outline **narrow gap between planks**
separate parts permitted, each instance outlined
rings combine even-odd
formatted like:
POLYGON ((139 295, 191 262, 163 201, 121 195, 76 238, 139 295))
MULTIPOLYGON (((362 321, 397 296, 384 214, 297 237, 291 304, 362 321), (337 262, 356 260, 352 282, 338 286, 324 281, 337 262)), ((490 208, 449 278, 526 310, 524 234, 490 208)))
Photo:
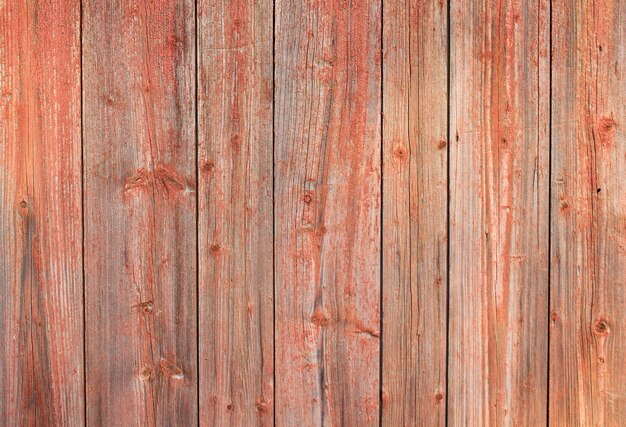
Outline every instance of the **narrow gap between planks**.
POLYGON ((548 156, 548 282, 547 305, 547 338, 548 342, 547 349, 547 362, 546 397, 546 425, 550 426, 550 360, 551 338, 550 334, 551 328, 551 319, 550 315, 551 307, 551 293, 552 289, 551 280, 551 275, 552 233, 552 63, 552 0, 550 0, 549 5, 549 89, 548 93, 549 99, 548 136, 548 147, 549 151, 548 156))
POLYGON ((200 427, 200 395, 201 391, 200 384, 201 371, 200 366, 200 329, 199 325, 200 297, 200 290, 199 286, 200 276, 200 267, 199 258, 200 254, 199 231, 199 192, 200 188, 199 183, 199 129, 198 86, 199 74, 198 67, 199 63, 198 58, 198 39, 199 35, 198 28, 198 9, 196 0, 194 3, 194 31, 195 35, 194 42, 194 58, 195 76, 194 80, 195 114, 195 169, 196 175, 195 179, 196 191, 195 209, 196 221, 196 230, 195 234, 196 244, 196 371, 198 375, 196 379, 196 401, 197 427, 200 427))
POLYGON ((447 44, 447 87, 446 91, 447 103, 446 134, 447 143, 446 162, 446 190, 447 194, 446 207, 446 330, 445 359, 446 357, 445 370, 445 425, 448 426, 449 398, 449 341, 450 323, 449 319, 450 307, 450 207, 451 201, 450 168, 451 132, 450 124, 451 120, 451 30, 450 26, 451 20, 451 0, 447 0, 446 30, 447 44))
POLYGON ((272 325, 273 341, 272 345, 273 355, 272 365, 273 387, 273 426, 276 427, 276 391, 277 387, 276 370, 276 258, 275 260, 276 234, 275 195, 275 135, 275 112, 276 80, 275 74, 276 62, 276 0, 273 0, 272 5, 272 325))
POLYGON ((379 270, 380 291, 379 296, 379 392, 379 426, 382 427, 383 413, 383 366, 384 360, 383 356, 384 352, 383 343, 383 312, 384 302, 383 298, 384 286, 384 253, 383 236, 384 212, 384 1, 381 2, 380 48, 381 52, 380 71, 381 75, 380 80, 380 168, 381 172, 380 177, 380 231, 379 235, 380 247, 379 259, 380 263, 379 270))
POLYGON ((84 110, 83 69, 83 0, 80 0, 79 11, 79 32, 80 64, 80 139, 81 143, 80 154, 80 165, 81 175, 80 179, 81 185, 81 244, 82 298, 82 304, 83 348, 82 360, 83 388, 83 421, 86 426, 87 420, 87 373, 86 354, 87 350, 86 335, 86 296, 85 263, 85 217, 84 198, 85 192, 84 177, 85 173, 84 162, 84 119, 83 114, 84 110))

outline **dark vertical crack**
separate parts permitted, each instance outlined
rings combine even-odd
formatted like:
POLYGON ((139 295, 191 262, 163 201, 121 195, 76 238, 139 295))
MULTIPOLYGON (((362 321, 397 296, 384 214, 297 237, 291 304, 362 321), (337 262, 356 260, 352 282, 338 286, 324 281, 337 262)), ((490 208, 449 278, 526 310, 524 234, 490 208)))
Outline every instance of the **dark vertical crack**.
POLYGON ((379 260, 380 264, 379 269, 380 279, 379 310, 379 408, 379 426, 382 427, 383 413, 383 386, 384 374, 383 365, 384 361, 383 346, 383 317, 384 301, 383 297, 384 287, 384 243, 383 219, 384 211, 384 19, 384 0, 381 0, 381 7, 380 47, 381 51, 380 72, 380 166, 381 170, 380 179, 380 223, 379 232, 380 253, 379 260))
POLYGON ((547 335, 548 342, 547 351, 547 374, 546 385, 547 389, 546 394, 546 425, 550 425, 549 419, 550 411, 550 365, 551 329, 551 294, 552 290, 551 285, 551 276, 552 270, 551 266, 552 250, 552 157, 552 66, 553 62, 552 51, 552 0, 550 0, 549 13, 549 93, 548 91, 549 101, 548 133, 549 141, 548 190, 548 287, 547 322, 548 326, 547 335))
POLYGON ((200 280, 199 239, 199 195, 200 191, 199 174, 199 119, 198 96, 199 77, 198 42, 199 33, 198 28, 198 9, 197 4, 197 0, 194 3, 194 69, 195 73, 194 86, 194 95, 195 109, 194 114, 195 124, 195 168, 196 192, 195 196, 196 234, 195 238, 196 248, 196 347, 196 370, 197 374, 196 379, 196 414, 198 427, 200 426, 200 397, 201 392, 200 381, 201 377, 200 360, 200 327, 199 323, 200 299, 200 291, 199 284, 200 280))
POLYGON ((272 370, 273 382, 273 425, 276 426, 276 391, 277 387, 276 372, 276 259, 275 255, 276 241, 276 220, 275 193, 276 189, 275 182, 275 143, 276 139, 275 134, 275 112, 276 108, 275 104, 276 96, 276 76, 275 72, 276 64, 276 0, 273 1, 272 25, 272 267, 272 297, 273 313, 272 320, 273 342, 273 358, 272 362, 273 366, 272 370))
POLYGON ((447 200, 446 207, 446 359, 445 382, 445 425, 449 426, 449 375, 450 347, 449 343, 450 327, 450 203, 451 199, 450 166, 450 156, 452 144, 451 141, 451 130, 450 126, 451 120, 451 25, 451 0, 447 0, 447 5, 447 68, 447 111, 446 138, 448 142, 447 146, 446 171, 447 200))
POLYGON ((79 8, 79 31, 80 65, 80 112, 81 168, 81 244, 81 258, 82 280, 82 296, 83 350, 83 418, 84 424, 87 425, 87 351, 86 332, 87 328, 86 309, 85 250, 85 189, 84 180, 85 170, 84 165, 85 161, 84 152, 84 87, 83 64, 84 55, 83 48, 83 0, 81 0, 79 8))

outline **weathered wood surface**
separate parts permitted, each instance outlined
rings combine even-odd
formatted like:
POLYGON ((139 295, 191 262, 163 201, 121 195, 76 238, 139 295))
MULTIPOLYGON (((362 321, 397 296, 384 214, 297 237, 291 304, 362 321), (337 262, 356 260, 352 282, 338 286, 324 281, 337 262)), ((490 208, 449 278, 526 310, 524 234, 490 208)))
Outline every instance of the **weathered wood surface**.
POLYGON ((384 184, 383 193, 383 355, 382 364, 383 424, 388 426, 429 425, 444 425, 446 416, 445 394, 446 390, 447 231, 447 138, 448 115, 447 81, 448 73, 447 4, 443 2, 425 2, 418 0, 406 2, 386 0, 384 4, 383 133, 384 184))
POLYGON ((124 1, 85 0, 83 4, 84 188, 86 328, 86 398, 88 423, 100 425, 192 425, 197 422, 196 201, 195 82, 195 8, 193 0, 124 1))
POLYGON ((380 296, 381 118, 381 2, 377 0, 350 2, 327 0, 275 0, 275 165, 276 421, 277 425, 376 425, 379 420, 380 296))
POLYGON ((386 425, 560 425, 626 426, 626 136, 626 90, 624 84, 626 3, 615 0, 406 0, 0 0, 0 425, 386 425))
POLYGON ((72 0, 34 2, 33 1, 0 1, 0 341, 0 425, 82 425, 84 411, 83 388, 83 325, 82 284, 80 86, 80 3, 72 0))
POLYGON ((626 423, 626 108, 626 87, 624 81, 626 53, 626 2, 617 0, 579 1, 553 0, 552 89, 552 213, 551 276, 550 425, 620 426, 626 423))
POLYGON ((273 4, 272 0, 203 0, 198 3, 198 38, 199 236, 199 275, 200 422, 207 426, 230 425, 236 426, 273 425, 273 219, 272 160, 273 156, 272 115, 273 89, 272 76, 273 4))
POLYGON ((539 425, 546 423, 548 347, 549 151, 549 4, 546 0, 519 1, 511 0, 467 1, 453 0, 451 4, 450 101, 450 216, 448 421, 452 425, 539 425))

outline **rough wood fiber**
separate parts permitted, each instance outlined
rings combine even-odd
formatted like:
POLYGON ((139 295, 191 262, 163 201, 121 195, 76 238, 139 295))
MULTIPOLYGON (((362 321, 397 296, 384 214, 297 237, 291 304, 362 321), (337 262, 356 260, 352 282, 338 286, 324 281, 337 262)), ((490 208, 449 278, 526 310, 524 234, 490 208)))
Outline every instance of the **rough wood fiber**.
POLYGON ((83 332, 81 231, 80 122, 80 10, 78 1, 67 0, 57 1, 0 1, 0 207, 0 339, 0 424, 5 425, 82 425, 84 409, 83 392, 83 332))
POLYGON ((550 395, 550 425, 620 426, 626 424, 626 182, 626 90, 624 84, 626 49, 626 2, 617 0, 593 1, 577 1, 555 0, 553 4, 552 89, 552 204, 550 395))
POLYGON ((269 0, 201 0, 198 5, 198 41, 199 63, 198 71, 199 119, 199 287, 200 341, 200 422, 207 426, 273 425, 273 306, 272 137, 272 40, 273 2, 269 0))
POLYGON ((119 1, 83 0, 83 8, 85 275, 86 299, 87 381, 86 390, 88 423, 102 425, 192 425, 197 422, 196 257, 195 64, 194 57, 195 17, 193 0, 145 0, 119 1))
POLYGON ((549 100, 549 3, 545 0, 504 0, 472 1, 452 0, 451 5, 451 52, 450 251, 449 361, 448 418, 451 425, 540 425, 546 423, 548 346, 548 184, 549 137, 548 132, 549 100))
POLYGON ((384 7, 383 138, 384 142, 383 259, 383 424, 388 426, 445 425, 447 295, 446 288, 447 264, 447 98, 447 2, 400 1, 385 0, 384 7))
POLYGON ((381 5, 379 0, 352 2, 337 0, 276 0, 275 32, 275 150, 276 400, 276 425, 377 425, 379 416, 380 203, 381 141, 380 131, 381 5))

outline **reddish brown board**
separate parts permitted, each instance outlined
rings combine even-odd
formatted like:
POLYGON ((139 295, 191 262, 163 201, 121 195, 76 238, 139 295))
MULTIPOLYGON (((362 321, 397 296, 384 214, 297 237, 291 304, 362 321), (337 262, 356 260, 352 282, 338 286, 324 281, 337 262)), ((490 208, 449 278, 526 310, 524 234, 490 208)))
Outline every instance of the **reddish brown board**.
POLYGON ((0 2, 0 239, 0 343, 0 423, 8 425, 82 425, 84 412, 83 389, 83 341, 81 201, 80 70, 80 3, 72 0, 46 1, 15 0, 0 2))
POLYGON ((381 162, 381 2, 377 0, 354 1, 328 0, 275 0, 275 165, 276 421, 277 425, 376 425, 379 421, 379 349, 381 162))
POLYGON ((383 236, 383 426, 444 425, 446 412, 445 397, 446 388, 447 254, 447 132, 448 117, 447 80, 448 73, 447 26, 448 11, 446 2, 426 2, 419 0, 404 2, 386 0, 384 6, 383 139, 384 143, 383 236))
POLYGON ((199 216, 199 281, 200 423, 206 426, 234 426, 273 425, 273 283, 272 158, 272 36, 273 2, 269 0, 201 0, 198 5, 199 216))
POLYGON ((102 425, 193 425, 197 423, 196 224, 195 81, 195 6, 192 0, 146 0, 118 1, 84 0, 83 6, 84 172, 87 410, 87 423, 102 425))
POLYGON ((583 1, 554 0, 552 14, 552 98, 552 200, 550 380, 550 424, 555 426, 568 425, 613 426, 626 425, 626 112, 626 90, 624 80, 626 53, 626 2, 617 0, 583 1))
POLYGON ((475 1, 453 0, 451 4, 450 159, 450 262, 448 420, 451 425, 541 425, 546 423, 547 405, 548 328, 549 120, 549 3, 545 0, 497 0, 475 1))

